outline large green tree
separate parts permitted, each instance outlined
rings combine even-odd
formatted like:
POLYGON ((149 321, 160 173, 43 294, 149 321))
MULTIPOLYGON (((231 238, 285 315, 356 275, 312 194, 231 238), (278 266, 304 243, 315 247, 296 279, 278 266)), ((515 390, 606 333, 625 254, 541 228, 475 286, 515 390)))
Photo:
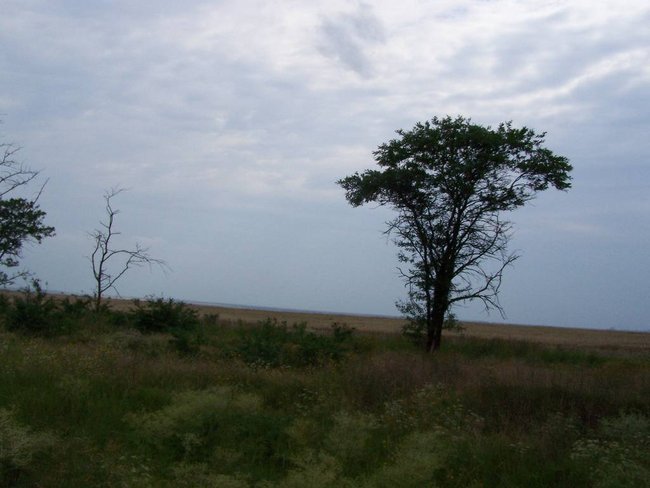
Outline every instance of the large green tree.
POLYGON ((44 224, 46 214, 39 206, 38 199, 43 189, 44 185, 32 197, 16 196, 20 193, 27 193, 26 188, 40 173, 27 167, 14 159, 19 148, 13 144, 3 143, 0 146, 0 286, 11 285, 16 279, 27 276, 28 272, 17 270, 25 243, 30 242, 40 243, 44 238, 54 235, 55 228, 44 224))
POLYGON ((504 269, 516 259, 517 255, 508 251, 512 224, 504 218, 504 213, 522 206, 538 193, 551 187, 563 190, 570 188, 572 167, 565 157, 558 156, 543 146, 545 133, 538 133, 528 128, 514 128, 509 121, 495 128, 480 126, 461 116, 440 118, 417 124, 411 131, 397 130, 399 137, 379 146, 373 155, 380 169, 372 169, 343 178, 337 182, 345 189, 348 202, 355 207, 371 202, 392 207, 397 215, 388 225, 388 231, 399 249, 398 256, 403 265, 400 269, 408 289, 408 301, 398 302, 398 308, 408 316, 411 329, 422 332, 428 351, 439 349, 445 318, 454 303, 475 299, 481 300, 487 309, 494 308, 502 312, 498 295, 504 269))

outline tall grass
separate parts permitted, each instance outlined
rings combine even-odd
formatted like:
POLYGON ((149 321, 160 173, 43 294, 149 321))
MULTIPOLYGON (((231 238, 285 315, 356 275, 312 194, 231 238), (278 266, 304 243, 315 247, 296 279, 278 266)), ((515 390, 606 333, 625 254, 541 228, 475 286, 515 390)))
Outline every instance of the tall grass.
MULTIPOLYGON (((328 333, 316 334, 303 327, 269 321, 259 324, 227 324, 215 318, 194 317, 184 329, 200 336, 190 353, 179 346, 171 326, 138 327, 131 315, 88 314, 77 311, 68 330, 42 334, 16 329, 0 331, 0 486, 267 487, 456 487, 479 486, 583 487, 648 486, 650 475, 650 360, 578 349, 561 349, 508 341, 453 339, 439 355, 427 356, 397 336, 360 335, 339 326, 328 333)), ((168 312, 184 310, 176 304, 162 302, 168 312)))

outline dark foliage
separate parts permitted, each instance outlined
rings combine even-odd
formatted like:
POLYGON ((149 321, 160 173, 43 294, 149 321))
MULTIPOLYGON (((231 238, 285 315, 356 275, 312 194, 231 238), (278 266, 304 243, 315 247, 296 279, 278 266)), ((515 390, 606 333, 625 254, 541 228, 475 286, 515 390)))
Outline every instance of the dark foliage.
POLYGON ((0 147, 0 265, 6 269, 0 272, 0 285, 5 286, 14 283, 17 278, 29 276, 26 272, 8 272, 18 267, 23 247, 28 242, 40 243, 43 239, 54 235, 55 228, 44 224, 45 212, 38 206, 38 199, 41 189, 34 198, 15 197, 7 198, 8 195, 22 187, 26 186, 38 176, 39 172, 30 169, 17 162, 14 157, 19 148, 11 144, 2 143, 0 147))
POLYGON ((81 318, 91 313, 91 304, 88 298, 78 298, 74 300, 68 298, 59 301, 45 294, 38 280, 33 280, 30 287, 26 288, 21 296, 14 297, 12 301, 4 298, 2 308, 5 318, 5 327, 9 330, 29 335, 44 336, 52 336, 70 332, 78 327, 81 318))
POLYGON ((134 326, 143 333, 182 331, 182 330, 189 331, 194 330, 199 324, 199 318, 197 312, 189 307, 183 302, 178 302, 172 299, 156 298, 152 298, 145 301, 144 304, 139 300, 134 301, 134 308, 131 313, 134 326))
POLYGON ((332 335, 319 334, 307 330, 305 323, 293 324, 290 328, 285 321, 279 322, 275 319, 267 319, 254 327, 240 327, 239 336, 234 346, 235 354, 248 364, 265 367, 294 366, 298 367, 313 366, 329 361, 337 361, 344 357, 354 346, 353 329, 337 324, 332 325, 332 335))
POLYGON ((400 269, 408 290, 408 301, 398 303, 398 307, 412 322, 411 332, 426 332, 426 348, 430 351, 439 348, 445 317, 454 303, 477 299, 487 307, 502 311, 497 298, 504 269, 517 259, 517 255, 508 251, 511 223, 503 219, 503 213, 521 207, 539 192, 551 187, 563 190, 570 188, 571 166, 566 158, 557 156, 543 146, 545 133, 539 134, 528 128, 515 129, 508 121, 495 129, 474 124, 468 119, 447 117, 416 124, 411 131, 396 131, 400 137, 380 146, 373 154, 380 170, 367 170, 342 179, 338 182, 345 190, 347 199, 353 207, 372 202, 392 207, 398 214, 388 225, 387 233, 392 235, 399 250, 398 256, 404 267, 400 269))

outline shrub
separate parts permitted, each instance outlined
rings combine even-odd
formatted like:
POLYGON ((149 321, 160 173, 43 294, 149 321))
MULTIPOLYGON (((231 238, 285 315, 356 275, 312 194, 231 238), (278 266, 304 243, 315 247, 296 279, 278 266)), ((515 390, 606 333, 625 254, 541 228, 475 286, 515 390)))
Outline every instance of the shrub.
POLYGON ((54 335, 63 331, 65 325, 61 319, 58 306, 54 299, 47 297, 38 280, 33 280, 30 287, 25 289, 22 297, 15 297, 12 305, 7 312, 6 323, 6 328, 11 331, 19 332, 32 335, 54 335))
POLYGON ((109 325, 116 327, 126 327, 130 326, 131 321, 131 317, 129 313, 124 311, 116 310, 109 310, 105 315, 106 320, 109 325))
POLYGON ((197 354, 200 350, 200 346, 205 342, 205 338, 201 328, 195 326, 193 329, 183 328, 175 328, 168 330, 172 336, 170 340, 170 345, 180 354, 184 356, 192 356, 197 354))
POLYGON ((134 324, 137 329, 144 333, 165 332, 184 330, 194 330, 199 324, 198 313, 182 302, 177 302, 170 298, 166 300, 162 298, 154 299, 150 298, 143 305, 138 299, 133 302, 135 307, 131 313, 134 324))
POLYGON ((72 299, 68 297, 60 300, 47 296, 38 280, 36 279, 31 282, 30 286, 23 290, 22 296, 14 297, 12 301, 5 298, 0 304, 0 311, 5 317, 5 325, 8 330, 30 335, 47 336, 52 336, 71 332, 79 328, 85 319, 95 315, 92 306, 91 299, 87 297, 72 299))
POLYGON ((11 301, 6 295, 2 294, 0 294, 0 316, 5 317, 11 309, 12 302, 11 301))
POLYGON ((57 303, 57 308, 60 310, 61 314, 67 318, 74 319, 80 319, 89 315, 93 312, 92 299, 89 297, 77 297, 73 300, 66 296, 64 299, 57 303))
POLYGON ((318 334, 307 330, 305 323, 298 323, 289 327, 286 321, 281 322, 269 318, 254 327, 240 327, 239 334, 234 346, 236 356, 251 365, 265 367, 293 366, 298 367, 315 366, 331 360, 340 360, 353 346, 353 329, 334 323, 332 335, 318 334))

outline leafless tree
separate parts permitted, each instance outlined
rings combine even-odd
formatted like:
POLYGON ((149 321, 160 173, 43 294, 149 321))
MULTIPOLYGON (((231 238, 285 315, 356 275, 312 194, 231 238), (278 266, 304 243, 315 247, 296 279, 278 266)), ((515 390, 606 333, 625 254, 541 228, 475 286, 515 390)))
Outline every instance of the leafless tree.
POLYGON ((89 234, 94 243, 94 248, 90 258, 95 284, 94 299, 96 311, 100 309, 105 292, 112 289, 119 295, 115 283, 124 276, 129 269, 136 267, 157 265, 163 269, 167 269, 167 264, 162 260, 154 258, 149 254, 149 248, 143 247, 138 243, 131 249, 113 247, 113 239, 122 233, 115 230, 115 217, 120 211, 112 207, 112 199, 124 191, 124 188, 112 188, 104 193, 107 220, 104 222, 100 221, 101 228, 95 230, 89 234))
POLYGON ((0 143, 0 150, 1 157, 0 166, 2 169, 0 176, 0 197, 4 197, 9 193, 19 187, 27 184, 38 176, 39 172, 26 167, 22 164, 16 161, 15 156, 17 152, 22 148, 10 143, 0 143))

